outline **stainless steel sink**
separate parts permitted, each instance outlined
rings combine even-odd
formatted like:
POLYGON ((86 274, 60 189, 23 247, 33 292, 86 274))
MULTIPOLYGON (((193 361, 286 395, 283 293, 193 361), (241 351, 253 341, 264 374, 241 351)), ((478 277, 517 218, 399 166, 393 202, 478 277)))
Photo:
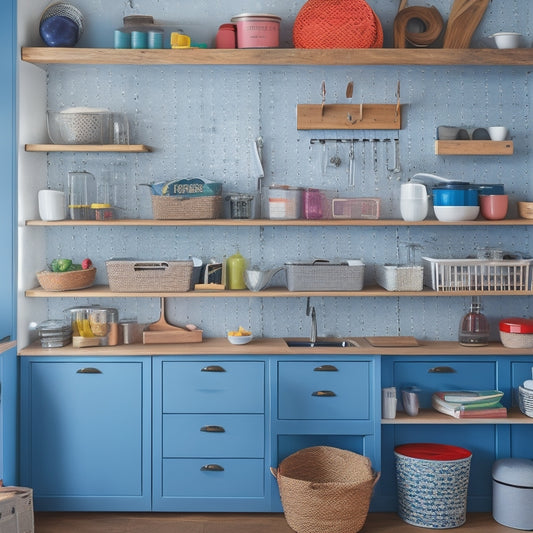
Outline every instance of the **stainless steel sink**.
POLYGON ((307 347, 311 348, 326 347, 334 347, 338 348, 345 347, 357 347, 358 345, 355 341, 347 339, 318 339, 317 341, 313 342, 307 339, 284 339, 288 347, 307 347))

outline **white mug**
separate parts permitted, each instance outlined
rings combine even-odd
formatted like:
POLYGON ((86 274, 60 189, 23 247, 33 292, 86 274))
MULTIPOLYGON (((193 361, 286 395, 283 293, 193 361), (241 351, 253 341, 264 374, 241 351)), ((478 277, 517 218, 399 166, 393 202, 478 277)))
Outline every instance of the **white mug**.
POLYGON ((428 213, 428 193, 425 185, 421 183, 407 183, 401 185, 400 202, 400 209, 402 218, 406 221, 421 221, 425 219, 428 213))
POLYGON ((62 191, 46 189, 38 191, 38 202, 40 218, 45 221, 54 221, 66 219, 66 208, 65 193, 62 191))

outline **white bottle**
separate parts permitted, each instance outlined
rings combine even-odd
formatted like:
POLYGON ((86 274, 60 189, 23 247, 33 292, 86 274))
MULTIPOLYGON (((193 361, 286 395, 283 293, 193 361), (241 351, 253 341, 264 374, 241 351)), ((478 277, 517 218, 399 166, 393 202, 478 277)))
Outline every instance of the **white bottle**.
POLYGON ((400 204, 400 209, 402 217, 405 221, 415 222, 424 220, 428 213, 428 193, 425 185, 420 183, 407 183, 401 185, 400 204))

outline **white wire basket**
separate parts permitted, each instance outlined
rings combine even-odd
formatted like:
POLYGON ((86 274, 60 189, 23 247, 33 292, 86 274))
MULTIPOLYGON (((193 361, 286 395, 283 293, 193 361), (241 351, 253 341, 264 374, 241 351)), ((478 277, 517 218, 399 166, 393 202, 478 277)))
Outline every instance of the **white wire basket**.
POLYGON ((423 257, 424 273, 424 284, 436 291, 500 291, 523 292, 531 289, 531 268, 532 260, 527 259, 493 261, 477 259, 439 259, 423 257))
POLYGON ((533 390, 527 389, 519 385, 518 390, 518 399, 519 407, 522 413, 529 417, 533 418, 533 390))

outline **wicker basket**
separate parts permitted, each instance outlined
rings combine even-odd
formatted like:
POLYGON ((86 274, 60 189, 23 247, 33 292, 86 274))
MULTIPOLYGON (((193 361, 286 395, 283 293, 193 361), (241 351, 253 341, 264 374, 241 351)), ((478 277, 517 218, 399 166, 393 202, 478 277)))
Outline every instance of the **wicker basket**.
POLYGON ((189 260, 179 261, 145 261, 123 260, 106 260, 106 265, 110 290, 114 292, 185 292, 190 290, 193 270, 193 262, 189 260))
POLYGON ((386 264, 384 265, 376 265, 376 279, 377 283, 388 291, 423 291, 423 266, 394 265, 386 264))
POLYGON ((454 528, 463 525, 466 519, 467 494, 472 453, 468 450, 454 446, 422 443, 401 445, 395 448, 396 474, 398 494, 398 514, 405 522, 420 527, 440 529, 454 528))
POLYGON ((364 263, 353 265, 337 264, 319 261, 311 263, 285 263, 288 291, 322 291, 326 290, 339 291, 358 291, 363 288, 364 280, 364 263))
POLYGON ((197 219, 213 219, 221 217, 223 201, 221 196, 208 196, 192 197, 188 198, 180 196, 166 196, 152 195, 152 207, 154 219, 186 220, 197 219))
POLYGON ((277 479, 286 520, 289 526, 299 533, 354 533, 361 530, 366 520, 374 485, 379 478, 379 474, 374 473, 369 459, 353 452, 327 446, 317 446, 300 450, 283 460, 277 469, 271 467, 271 472, 277 479))
POLYGON ((85 270, 78 270, 63 272, 41 271, 36 274, 39 283, 44 290, 51 291, 64 291, 82 289, 92 286, 94 282, 97 268, 92 267, 85 270))

